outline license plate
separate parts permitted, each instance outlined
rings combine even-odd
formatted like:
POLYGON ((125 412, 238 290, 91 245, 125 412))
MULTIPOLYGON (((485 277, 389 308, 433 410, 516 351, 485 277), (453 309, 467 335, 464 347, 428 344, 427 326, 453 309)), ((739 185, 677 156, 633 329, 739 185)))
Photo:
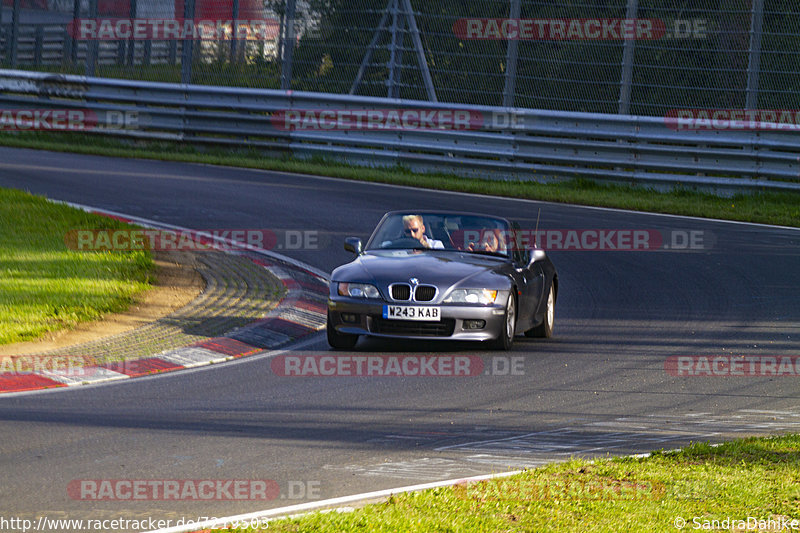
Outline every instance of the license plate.
POLYGON ((384 305, 383 310, 383 319, 405 320, 426 321, 440 321, 440 307, 414 306, 384 305))

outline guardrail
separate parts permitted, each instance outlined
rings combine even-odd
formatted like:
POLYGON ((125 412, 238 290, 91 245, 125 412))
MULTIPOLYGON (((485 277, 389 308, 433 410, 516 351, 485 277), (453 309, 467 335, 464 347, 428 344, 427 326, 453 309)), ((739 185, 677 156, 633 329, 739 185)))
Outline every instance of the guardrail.
POLYGON ((330 94, 157 83, 9 70, 0 70, 0 129, 10 129, 1 112, 27 109, 72 110, 93 114, 98 120, 85 127, 85 131, 137 139, 167 140, 265 150, 269 153, 302 157, 318 156, 362 165, 406 167, 416 171, 442 171, 466 176, 543 181, 576 176, 653 186, 711 187, 720 190, 800 190, 800 135, 795 131, 732 131, 674 130, 661 118, 460 105, 330 94))

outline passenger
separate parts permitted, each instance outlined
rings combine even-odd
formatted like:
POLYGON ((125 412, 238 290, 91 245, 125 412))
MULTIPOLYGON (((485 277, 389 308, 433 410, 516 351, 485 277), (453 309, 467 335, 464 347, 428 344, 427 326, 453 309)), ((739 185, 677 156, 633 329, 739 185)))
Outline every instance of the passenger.
POLYGON ((506 254, 507 249, 499 229, 488 229, 483 231, 483 235, 481 241, 478 243, 471 242, 467 249, 470 251, 485 251, 506 254))

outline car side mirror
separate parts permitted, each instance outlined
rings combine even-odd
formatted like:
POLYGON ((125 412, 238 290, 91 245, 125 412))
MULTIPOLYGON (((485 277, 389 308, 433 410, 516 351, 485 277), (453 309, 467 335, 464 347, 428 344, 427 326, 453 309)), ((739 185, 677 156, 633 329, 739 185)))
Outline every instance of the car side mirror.
POLYGON ((530 264, 533 264, 546 258, 546 254, 544 250, 540 249, 536 249, 532 251, 531 255, 530 264))
POLYGON ((356 237, 346 237, 344 244, 344 250, 348 251, 357 255, 361 255, 363 251, 363 247, 361 239, 356 237))

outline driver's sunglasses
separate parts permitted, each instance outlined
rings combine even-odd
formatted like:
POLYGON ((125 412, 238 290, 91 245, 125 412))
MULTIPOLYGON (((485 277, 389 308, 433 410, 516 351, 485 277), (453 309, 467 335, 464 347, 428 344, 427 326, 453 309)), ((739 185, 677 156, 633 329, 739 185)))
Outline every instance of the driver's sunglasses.
POLYGON ((418 227, 416 228, 405 228, 404 230, 404 234, 410 235, 410 234, 419 232, 422 229, 418 227))

